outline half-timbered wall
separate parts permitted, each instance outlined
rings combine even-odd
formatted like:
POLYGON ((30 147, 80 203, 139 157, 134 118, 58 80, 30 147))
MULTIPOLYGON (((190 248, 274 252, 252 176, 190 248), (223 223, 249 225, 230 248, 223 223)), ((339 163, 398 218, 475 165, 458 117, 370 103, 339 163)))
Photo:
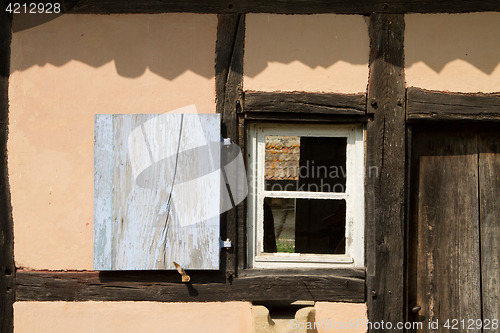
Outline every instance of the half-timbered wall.
MULTIPOLYGON (((4 211, 1 244, 6 251, 0 270, 2 293, 2 330, 11 331, 14 299, 14 332, 75 331, 137 331, 156 330, 168 332, 251 332, 251 300, 310 299, 332 302, 316 302, 317 322, 326 319, 341 322, 362 319, 397 322, 407 317, 407 232, 409 165, 412 120, 430 119, 499 121, 498 95, 455 95, 459 93, 492 93, 500 91, 500 13, 443 14, 447 12, 500 9, 495 1, 486 1, 476 9, 477 2, 454 1, 452 8, 435 2, 388 2, 349 6, 333 0, 330 4, 303 6, 298 2, 282 8, 258 4, 251 10, 238 2, 220 8, 216 6, 172 5, 171 11, 187 11, 213 14, 64 15, 43 25, 12 34, 9 73, 4 53, 0 54, 0 109, 2 117, 2 140, 6 138, 8 119, 8 180, 1 184, 4 211), (245 272, 245 209, 241 206, 221 217, 222 235, 233 238, 233 250, 221 253, 221 272, 210 274, 193 272, 193 284, 180 284, 178 275, 153 272, 106 274, 92 272, 93 126, 95 113, 162 113, 194 103, 201 113, 222 112, 223 133, 244 148, 245 119, 264 120, 257 111, 278 101, 293 109, 304 99, 311 111, 296 121, 364 122, 368 165, 379 167, 380 177, 366 180, 366 270, 267 272, 245 272), (15 267, 11 262, 11 224, 8 200, 12 205, 15 267), (241 14, 252 11, 297 14, 323 13, 311 15, 241 14), (318 103, 318 94, 327 91, 326 102, 318 103), (326 106, 328 115, 321 118, 316 112, 326 106), (438 12, 442 14, 400 14, 406 12, 438 12), (323 14, 335 12, 364 15, 323 14), (339 108, 348 115, 339 117, 339 108)), ((95 4, 75 6, 74 13, 161 12, 157 4, 103 8, 95 4)), ((0 35, 7 40, 6 15, 2 14, 0 35)), ((0 44, 1 52, 10 52, 5 42, 0 44)), ((276 110, 265 111, 274 118, 276 110)))
MULTIPOLYGON (((173 14, 152 15, 64 15, 43 25, 13 34, 9 92, 10 101, 9 170, 13 211, 16 267, 25 271, 91 271, 93 242, 94 114, 163 113, 194 103, 200 113, 215 113, 215 52, 217 32, 217 16, 212 14, 173 14)), ((286 75, 295 77, 294 85, 288 86, 288 90, 346 92, 365 92, 367 83, 369 43, 367 23, 363 16, 272 16, 278 26, 267 28, 279 34, 268 36, 267 43, 258 39, 268 32, 257 29, 268 15, 250 16, 248 32, 248 90, 287 90, 282 84, 289 80, 270 82, 269 78, 286 75), (280 53, 281 45, 272 45, 272 39, 286 31, 287 59, 280 53), (332 31, 332 36, 302 45, 321 30, 326 23, 332 31), (293 35, 299 21, 303 21, 303 39, 296 41, 293 35), (318 50, 316 57, 304 58, 309 52, 304 47, 318 50), (356 43, 349 42, 354 33, 356 43), (331 38, 335 32, 340 41, 331 38)), ((91 329, 97 331, 161 330, 167 332, 251 332, 252 320, 250 302, 203 303, 114 302, 37 302, 24 300, 14 304, 14 332, 68 331, 85 332, 91 329)), ((318 322, 324 319, 344 322, 366 319, 366 305, 323 302, 316 305, 318 322)))

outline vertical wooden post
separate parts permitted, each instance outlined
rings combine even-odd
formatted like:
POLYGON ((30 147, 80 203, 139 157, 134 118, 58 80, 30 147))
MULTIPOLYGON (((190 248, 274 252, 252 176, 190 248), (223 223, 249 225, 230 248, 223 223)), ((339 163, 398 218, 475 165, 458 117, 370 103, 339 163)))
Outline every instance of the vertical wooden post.
MULTIPOLYGON (((237 111, 241 106, 242 102, 243 66, 243 53, 245 22, 245 14, 218 14, 218 22, 216 52, 216 88, 217 110, 222 116, 222 135, 241 147, 243 143, 240 139, 240 129, 237 111)), ((236 273, 236 267, 243 267, 245 258, 245 232, 238 220, 242 218, 244 210, 243 203, 223 214, 221 218, 221 235, 223 239, 229 238, 232 242, 232 250, 221 252, 221 263, 226 266, 220 268, 226 270, 227 278, 231 279, 236 273)))
MULTIPOLYGON (((404 14, 377 14, 370 15, 370 41, 371 46, 367 112, 374 117, 367 125, 367 155, 366 232, 366 249, 368 318, 370 322, 385 323, 390 322, 395 326, 397 322, 403 322, 406 309, 404 302, 404 235, 405 128, 405 91, 403 43, 404 33, 404 14)), ((402 330, 393 330, 375 329, 370 331, 381 331, 402 332, 402 330)))
POLYGON ((8 113, 9 106, 8 101, 8 89, 10 70, 10 46, 12 34, 11 29, 11 16, 5 10, 7 2, 3 0, 0 0, 0 254, 0 331, 6 333, 13 332, 13 307, 14 297, 13 282, 15 271, 13 252, 13 225, 9 183, 8 179, 7 160, 8 113))

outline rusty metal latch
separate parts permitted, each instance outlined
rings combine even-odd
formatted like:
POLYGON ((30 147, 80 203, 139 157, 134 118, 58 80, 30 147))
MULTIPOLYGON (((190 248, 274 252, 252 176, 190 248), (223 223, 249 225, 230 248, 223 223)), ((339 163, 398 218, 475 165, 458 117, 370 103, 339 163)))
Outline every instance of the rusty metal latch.
POLYGON ((190 276, 186 274, 185 270, 177 263, 175 261, 173 262, 177 270, 182 277, 182 282, 186 283, 190 281, 190 276))

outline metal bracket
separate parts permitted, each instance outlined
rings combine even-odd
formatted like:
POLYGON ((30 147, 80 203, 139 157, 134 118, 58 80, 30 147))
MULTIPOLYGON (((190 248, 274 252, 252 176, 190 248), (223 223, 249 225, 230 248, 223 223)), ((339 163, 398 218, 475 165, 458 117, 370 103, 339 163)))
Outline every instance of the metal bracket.
POLYGON ((224 240, 220 239, 220 248, 230 249, 232 246, 232 244, 229 238, 227 239, 225 240, 227 241, 222 241, 224 240))

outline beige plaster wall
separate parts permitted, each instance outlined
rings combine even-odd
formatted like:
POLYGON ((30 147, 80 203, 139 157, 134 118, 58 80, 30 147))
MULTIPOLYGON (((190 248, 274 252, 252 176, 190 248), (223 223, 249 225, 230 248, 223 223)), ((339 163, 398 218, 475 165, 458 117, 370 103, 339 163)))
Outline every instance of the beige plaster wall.
POLYGON ((8 152, 15 239, 15 260, 18 267, 37 269, 92 269, 93 251, 93 141, 94 113, 162 113, 194 103, 201 113, 215 113, 215 51, 217 15, 177 14, 160 14, 155 15, 65 15, 38 27, 13 34, 12 45, 11 76, 9 90, 10 107, 8 152))
POLYGON ((244 64, 244 89, 262 91, 293 91, 353 93, 366 91, 368 79, 369 45, 368 27, 363 16, 355 15, 335 15, 331 14, 313 15, 284 15, 250 14, 246 16, 246 30, 244 64))
POLYGON ((351 332, 356 332, 358 333, 367 332, 366 326, 367 320, 367 309, 366 304, 348 303, 317 302, 315 305, 317 322, 321 324, 318 329, 318 333, 326 333, 335 331, 344 333, 351 332))
MULTIPOLYGON (((251 304, 247 302, 205 303, 168 303, 146 302, 15 302, 14 307, 14 333, 35 332, 49 332, 53 333, 70 331, 73 333, 96 332, 167 332, 171 333, 182 332, 250 333, 252 329, 252 321, 251 304)), ((353 328, 352 323, 366 322, 366 304, 359 304, 316 302, 315 306, 316 312, 316 320, 318 333, 326 333, 334 330, 344 332, 366 332, 365 326, 360 324, 353 328), (339 330, 334 328, 337 323, 345 326, 339 330)))
POLYGON ((444 90, 456 92, 500 92, 500 13, 469 13, 467 14, 411 14, 405 16, 405 56, 407 85, 433 90, 444 90))
POLYGON ((91 332, 100 333, 135 333, 139 332, 178 333, 200 332, 207 333, 250 333, 252 325, 251 312, 251 304, 244 302, 210 303, 166 303, 144 302, 15 302, 14 307, 14 333, 21 333, 61 333, 65 332, 78 333, 87 333, 91 332))

